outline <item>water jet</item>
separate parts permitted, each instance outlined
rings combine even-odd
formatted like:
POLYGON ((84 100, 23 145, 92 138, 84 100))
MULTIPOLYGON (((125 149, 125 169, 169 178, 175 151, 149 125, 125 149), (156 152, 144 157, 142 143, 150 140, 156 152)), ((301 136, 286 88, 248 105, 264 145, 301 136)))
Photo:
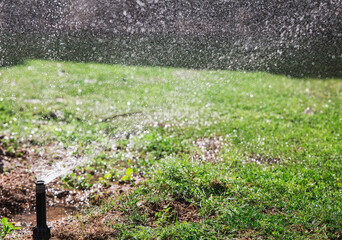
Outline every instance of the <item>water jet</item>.
POLYGON ((51 235, 50 230, 46 223, 46 199, 45 186, 45 182, 41 180, 37 180, 39 181, 36 181, 36 214, 37 224, 33 229, 33 239, 36 240, 46 240, 50 239, 51 235))

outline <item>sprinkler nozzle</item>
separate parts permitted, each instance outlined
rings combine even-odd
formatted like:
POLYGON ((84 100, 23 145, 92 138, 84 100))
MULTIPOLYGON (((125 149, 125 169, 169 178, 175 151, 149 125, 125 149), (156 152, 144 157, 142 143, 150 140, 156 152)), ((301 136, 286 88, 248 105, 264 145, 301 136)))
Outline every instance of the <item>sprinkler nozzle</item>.
POLYGON ((51 235, 50 230, 46 223, 46 200, 45 185, 44 181, 38 180, 40 181, 36 181, 36 208, 37 224, 38 225, 33 228, 33 239, 36 240, 46 240, 50 239, 51 235))

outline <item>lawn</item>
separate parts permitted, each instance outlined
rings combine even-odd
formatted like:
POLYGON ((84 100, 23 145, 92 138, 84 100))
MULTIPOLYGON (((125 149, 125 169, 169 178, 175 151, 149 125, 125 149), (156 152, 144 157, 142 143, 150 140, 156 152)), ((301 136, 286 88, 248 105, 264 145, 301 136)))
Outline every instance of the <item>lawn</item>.
POLYGON ((105 224, 110 230, 106 238, 131 239, 223 239, 234 238, 303 239, 342 239, 342 79, 299 79, 259 72, 220 71, 96 64, 31 60, 22 65, 0 69, 0 133, 2 144, 8 148, 61 145, 65 148, 72 146, 76 154, 86 156, 73 175, 60 176, 67 187, 85 189, 95 182, 102 185, 121 184, 132 186, 129 191, 106 199, 82 212, 89 219, 105 219, 105 224), (99 178, 92 178, 92 168, 103 175, 99 178))

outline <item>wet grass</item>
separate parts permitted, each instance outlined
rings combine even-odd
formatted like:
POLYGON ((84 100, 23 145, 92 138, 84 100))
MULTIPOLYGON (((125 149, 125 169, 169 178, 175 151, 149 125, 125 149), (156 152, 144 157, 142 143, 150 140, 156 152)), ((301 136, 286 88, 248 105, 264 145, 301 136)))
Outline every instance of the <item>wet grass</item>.
MULTIPOLYGON (((220 239, 227 238, 314 239, 338 239, 342 237, 342 167, 341 80, 295 79, 258 72, 253 73, 180 69, 40 61, 29 61, 24 65, 0 69, 0 128, 3 142, 14 146, 23 145, 58 143, 67 146, 77 146, 78 154, 89 154, 96 148, 102 152, 79 172, 96 172, 101 175, 95 179, 102 184, 111 181, 135 185, 129 193, 100 206, 103 212, 114 211, 121 212, 120 218, 107 221, 115 237, 137 239, 220 239), (137 183, 133 180, 142 177, 145 181, 137 183), (133 173, 126 177, 127 169, 133 169, 133 173), (201 148, 197 142, 205 142, 201 148)), ((72 176, 67 181, 72 185, 72 176)))

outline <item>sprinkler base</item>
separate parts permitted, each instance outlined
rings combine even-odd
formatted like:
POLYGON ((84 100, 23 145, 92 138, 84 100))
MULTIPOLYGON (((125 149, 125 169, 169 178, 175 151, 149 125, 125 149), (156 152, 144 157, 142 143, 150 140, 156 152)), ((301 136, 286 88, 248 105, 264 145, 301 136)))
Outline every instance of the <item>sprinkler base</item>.
POLYGON ((36 240, 47 240, 51 238, 50 228, 46 226, 44 227, 35 226, 33 229, 33 239, 36 240))

